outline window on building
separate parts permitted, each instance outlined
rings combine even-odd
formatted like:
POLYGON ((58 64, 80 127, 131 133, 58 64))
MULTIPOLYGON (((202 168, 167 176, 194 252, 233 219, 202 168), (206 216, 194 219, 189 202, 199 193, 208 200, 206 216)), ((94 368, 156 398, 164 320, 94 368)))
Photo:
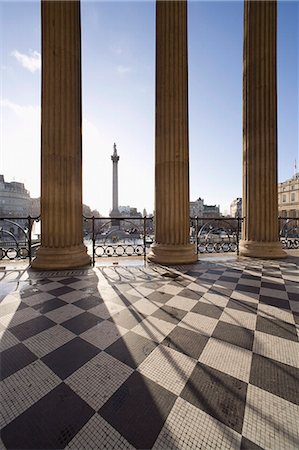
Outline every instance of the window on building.
POLYGON ((282 197, 282 201, 285 202, 286 202, 286 195, 283 195, 282 197))
POLYGON ((291 201, 295 201, 295 192, 292 192, 291 195, 291 201))

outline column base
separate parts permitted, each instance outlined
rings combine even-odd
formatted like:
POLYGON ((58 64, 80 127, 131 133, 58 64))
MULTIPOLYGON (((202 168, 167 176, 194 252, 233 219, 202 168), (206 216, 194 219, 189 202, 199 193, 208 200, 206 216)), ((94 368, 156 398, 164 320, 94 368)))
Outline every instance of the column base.
POLYGON ((168 265, 184 264, 188 264, 192 263, 197 262, 198 258, 197 254, 195 252, 195 247, 193 244, 179 245, 168 245, 155 243, 150 246, 150 252, 147 258, 150 261, 156 263, 168 265))
POLYGON ((91 258, 87 253, 87 249, 84 244, 79 244, 81 245, 76 246, 61 248, 40 247, 37 251, 37 257, 32 261, 31 268, 38 270, 62 270, 78 268, 86 266, 91 264, 91 258))
POLYGON ((271 259, 281 259, 287 257, 287 253, 282 249, 282 245, 279 241, 273 242, 261 242, 257 241, 241 240, 239 244, 239 255, 241 256, 258 258, 271 259))

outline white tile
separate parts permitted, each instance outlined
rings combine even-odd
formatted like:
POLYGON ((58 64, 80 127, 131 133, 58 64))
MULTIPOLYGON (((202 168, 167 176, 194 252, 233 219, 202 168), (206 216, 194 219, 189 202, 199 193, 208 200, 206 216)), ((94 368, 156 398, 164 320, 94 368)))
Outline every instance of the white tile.
POLYGON ((281 362, 295 367, 299 368, 299 343, 291 341, 275 336, 270 335, 256 330, 254 338, 253 352, 257 353, 261 355, 281 362))
POLYGON ((249 381, 252 356, 251 351, 245 349, 217 339, 210 338, 199 359, 199 361, 216 369, 248 383, 249 381))
POLYGON ((259 302, 259 294, 249 293, 250 292, 233 291, 232 295, 231 293, 231 298, 233 299, 250 302, 256 304, 260 303, 259 302))
POLYGON ((193 370, 196 364, 196 361, 188 356, 160 344, 141 364, 137 370, 141 373, 173 393, 179 395, 183 389, 193 370))
POLYGON ((23 341, 24 345, 40 358, 58 348, 71 340, 76 337, 76 335, 62 326, 56 325, 23 341))
POLYGON ((109 346, 122 336, 129 331, 122 327, 114 324, 109 321, 104 321, 81 334, 80 337, 90 343, 103 350, 109 346))
POLYGON ((176 325, 154 317, 149 316, 141 322, 135 327, 131 331, 136 333, 149 339, 159 343, 163 341, 166 336, 174 329, 176 325))
POLYGON ((225 307, 227 304, 229 300, 230 296, 208 292, 204 294, 204 295, 200 300, 207 303, 217 305, 215 306, 225 307))
POLYGON ((39 290, 46 292, 63 287, 64 286, 63 284, 56 281, 51 281, 51 282, 44 284, 39 284, 38 286, 39 290))
POLYGON ((141 313, 141 314, 150 315, 158 309, 160 308, 157 305, 150 301, 144 298, 139 300, 129 307, 132 311, 137 311, 141 313))
POLYGON ((6 425, 58 385, 61 381, 59 377, 54 374, 42 361, 37 360, 2 381, 0 391, 1 404, 0 419, 0 428, 6 425))
POLYGON ((98 414, 94 414, 84 427, 79 431, 66 448, 68 450, 94 450, 105 449, 110 450, 114 449, 121 450, 134 450, 134 447, 126 441, 126 439, 98 414))
POLYGON ((1 352, 10 348, 15 345, 19 343, 19 340, 7 329, 2 329, 0 332, 0 350, 1 352))
POLYGON ((81 308, 76 307, 76 306, 71 304, 67 304, 67 305, 61 307, 46 313, 44 315, 58 324, 59 324, 80 314, 83 312, 81 308))
POLYGON ((279 319, 285 322, 289 323, 294 324, 294 319, 293 315, 291 311, 280 308, 274 307, 274 306, 261 303, 259 303, 258 308, 258 315, 271 319, 279 319))
POLYGON ((153 447, 153 450, 176 450, 180 449, 185 450, 205 449, 208 450, 212 449, 231 450, 239 450, 241 442, 241 435, 183 399, 178 397, 153 447))
POLYGON ((69 385, 72 389, 76 393, 95 410, 99 410, 113 394, 125 381, 133 371, 130 367, 109 355, 104 352, 101 352, 65 380, 65 383, 69 385))
POLYGON ((23 299, 23 302, 32 307, 41 303, 43 303, 56 297, 51 294, 50 294, 47 292, 42 292, 29 297, 23 299))
POLYGON ((89 294, 85 292, 81 291, 71 291, 71 292, 61 295, 59 295, 59 298, 66 302, 71 304, 88 296, 89 294))
POLYGON ((182 327, 201 334, 211 336, 219 320, 212 318, 203 315, 191 312, 188 312, 179 324, 181 328, 182 327))
POLYGON ((248 387, 242 435, 266 450, 294 450, 299 448, 299 429, 298 424, 299 410, 298 406, 255 386, 249 385, 248 387))
POLYGON ((40 313, 29 307, 21 310, 18 310, 14 313, 8 314, 3 317, 0 318, 0 323, 6 327, 11 328, 15 326, 23 323, 27 321, 35 318, 40 316, 40 313))
POLYGON ((221 321, 252 330, 255 330, 256 322, 256 314, 253 314, 238 310, 231 308, 226 308, 223 312, 220 318, 221 321))
POLYGON ((169 306, 177 308, 185 311, 189 311, 197 304, 198 300, 195 300, 187 298, 182 296, 176 295, 167 302, 166 303, 167 306, 169 306))

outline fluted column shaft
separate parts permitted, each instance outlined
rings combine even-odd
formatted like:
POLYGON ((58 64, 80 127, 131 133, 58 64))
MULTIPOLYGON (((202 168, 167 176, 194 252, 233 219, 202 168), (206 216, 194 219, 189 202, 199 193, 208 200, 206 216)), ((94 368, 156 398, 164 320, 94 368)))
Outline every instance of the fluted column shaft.
POLYGON ((81 124, 82 120, 81 105, 81 44, 80 21, 80 1, 42 1, 41 5, 42 11, 42 137, 41 160, 41 203, 42 237, 41 248, 31 266, 44 269, 74 267, 86 265, 89 261, 83 241, 82 216, 82 147, 81 124))
POLYGON ((118 162, 113 162, 113 211, 118 211, 118 162))
POLYGON ((187 4, 185 0, 179 1, 156 1, 156 113, 155 136, 155 242, 152 247, 149 259, 156 262, 167 263, 187 263, 195 260, 194 248, 189 244, 189 161, 188 138, 188 68, 187 45, 187 4))
POLYGON ((277 10, 276 1, 257 1, 245 0, 244 17, 243 77, 243 214, 245 218, 243 226, 243 238, 240 244, 240 254, 244 256, 275 258, 284 256, 278 237, 278 206, 277 183, 277 91, 276 58, 277 10))

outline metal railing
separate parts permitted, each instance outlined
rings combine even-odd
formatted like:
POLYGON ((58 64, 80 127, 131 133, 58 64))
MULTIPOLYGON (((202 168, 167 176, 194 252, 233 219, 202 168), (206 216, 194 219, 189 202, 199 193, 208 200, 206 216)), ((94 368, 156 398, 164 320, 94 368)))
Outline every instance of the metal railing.
MULTIPOLYGON (((154 217, 87 217, 83 216, 84 242, 92 259, 93 266, 98 258, 123 257, 141 257, 145 259, 151 245, 154 241, 154 217)), ((205 218, 201 217, 190 217, 190 242, 194 244, 196 253, 200 255, 204 253, 221 253, 234 252, 239 255, 239 242, 241 238, 242 225, 244 218, 216 217, 205 218)), ((37 249, 40 245, 40 230, 36 230, 40 224, 40 217, 0 217, 0 259, 16 260, 29 258, 29 265, 36 254, 37 249)), ((279 237, 285 249, 299 249, 299 218, 289 217, 279 217, 279 237)))

